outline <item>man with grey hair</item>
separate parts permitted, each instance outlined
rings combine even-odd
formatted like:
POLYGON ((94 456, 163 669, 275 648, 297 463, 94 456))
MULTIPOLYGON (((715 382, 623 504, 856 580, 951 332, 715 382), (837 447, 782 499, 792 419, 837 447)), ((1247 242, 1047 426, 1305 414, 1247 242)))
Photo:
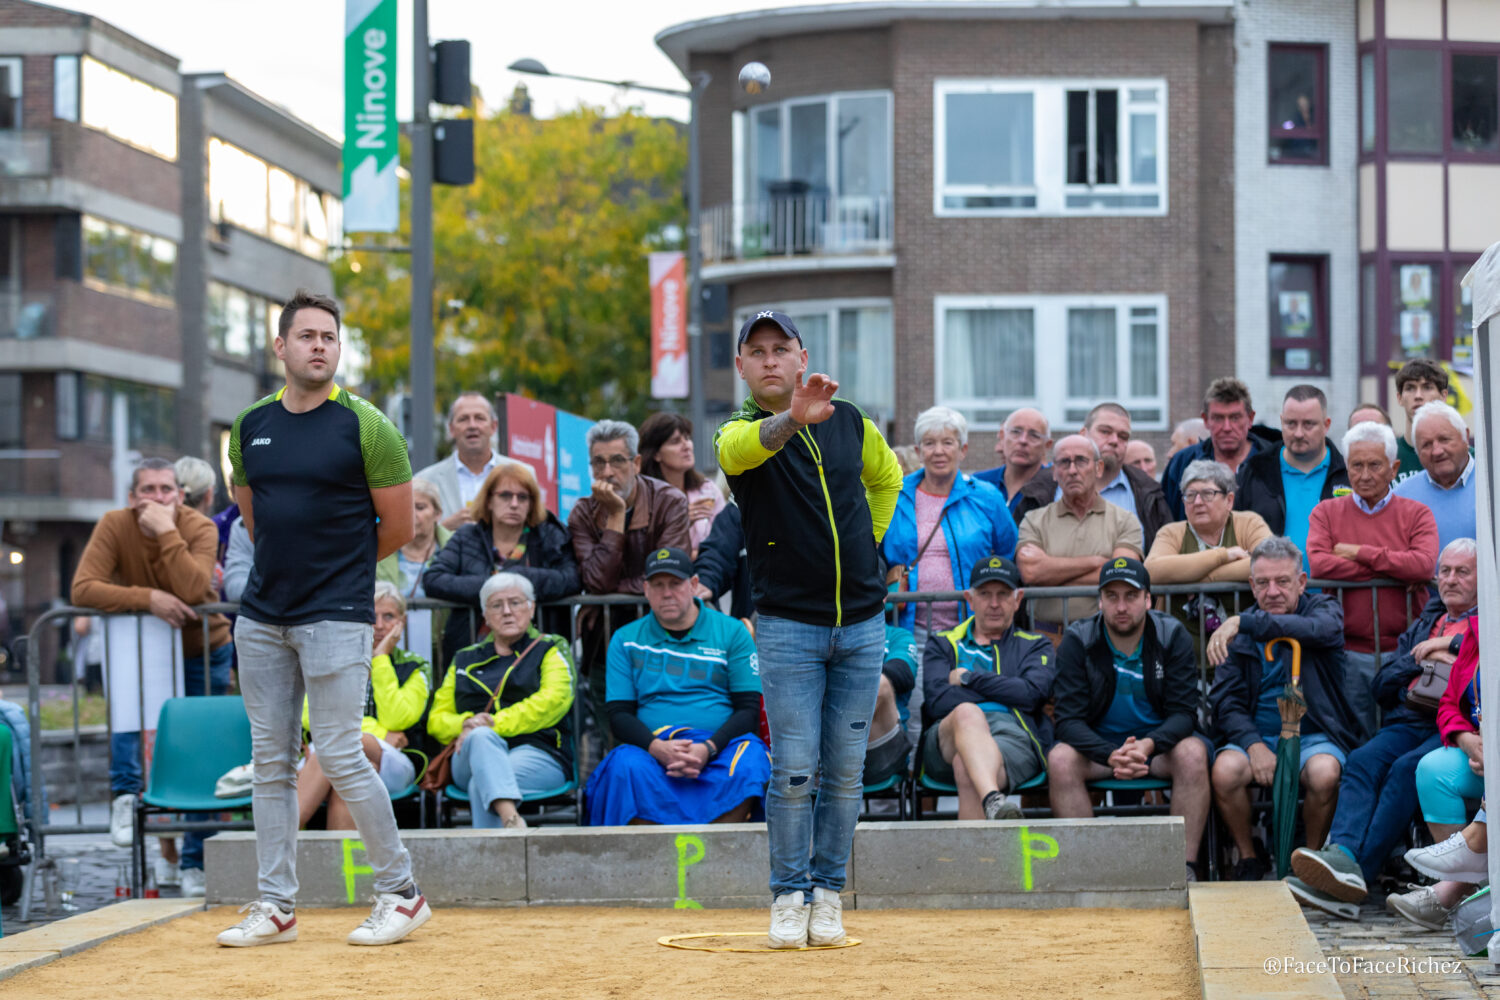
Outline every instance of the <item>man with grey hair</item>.
POLYGON ((1024 406, 1012 412, 1006 419, 1000 433, 996 438, 995 451, 1002 459, 1002 465, 973 474, 975 479, 995 485, 1007 501, 1012 517, 1019 523, 1022 488, 1042 469, 1050 465, 1048 459, 1053 446, 1048 420, 1039 410, 1024 406))
MULTIPOLYGON (((1134 514, 1101 498, 1097 488, 1104 466, 1098 446, 1088 437, 1073 434, 1056 443, 1055 471, 1062 498, 1027 513, 1020 527, 1015 562, 1028 586, 1080 586, 1097 584, 1099 572, 1108 561, 1121 556, 1141 560, 1144 546, 1141 527, 1134 514)), ((1059 643, 1066 623, 1088 617, 1098 611, 1098 600, 1092 598, 1042 599, 1033 606, 1033 628, 1059 643)))
POLYGON ((1301 684, 1308 710, 1301 724, 1300 779, 1306 795, 1303 814, 1309 846, 1321 848, 1332 818, 1343 764, 1358 742, 1357 723, 1344 692, 1344 614, 1337 600, 1330 595, 1307 593, 1302 551, 1285 536, 1272 536, 1255 547, 1250 557, 1250 584, 1256 606, 1225 621, 1207 642, 1207 659, 1217 669, 1209 696, 1219 746, 1211 771, 1214 800, 1239 852, 1232 877, 1236 880, 1260 880, 1268 869, 1251 836, 1250 783, 1269 787, 1275 774, 1281 722, 1276 699, 1291 678, 1292 654, 1286 644, 1269 645, 1274 639, 1289 638, 1300 643, 1301 684))
MULTIPOLYGON (((1089 411, 1081 433, 1098 447, 1103 467, 1097 491, 1102 498, 1134 514, 1141 527, 1145 549, 1149 551, 1159 530, 1173 520, 1160 483, 1146 473, 1125 463, 1126 446, 1131 441, 1132 427, 1129 411, 1117 403, 1104 401, 1089 411)), ((1019 517, 1062 498, 1062 489, 1055 477, 1055 469, 1041 469, 1022 489, 1019 517)))
MULTIPOLYGON (((1396 495, 1391 487, 1396 473, 1397 444, 1392 428, 1368 421, 1349 429, 1342 438, 1352 494, 1320 502, 1311 513, 1308 535, 1308 558, 1314 578, 1360 583, 1380 579, 1396 579, 1419 593, 1432 578, 1438 557, 1438 534, 1432 513, 1419 501, 1396 495)), ((1425 592, 1412 603, 1406 587, 1379 587, 1375 601, 1366 587, 1339 589, 1345 615, 1346 659, 1346 692, 1366 736, 1377 728, 1377 713, 1372 688, 1383 659, 1393 651, 1402 632, 1418 609, 1407 605, 1425 601, 1425 592)))
POLYGON ((1457 410, 1445 402, 1435 401, 1422 405, 1413 416, 1413 436, 1423 472, 1402 478, 1395 487, 1396 494, 1422 503, 1432 510, 1438 529, 1440 547, 1457 538, 1477 537, 1477 486, 1473 475, 1476 464, 1468 449, 1468 428, 1457 410))
MULTIPOLYGON (((1477 546, 1473 538, 1458 538, 1444 547, 1439 564, 1437 594, 1400 638, 1394 655, 1384 664, 1377 679, 1376 696, 1384 712, 1381 730, 1368 742, 1349 755, 1341 780, 1338 803, 1326 845, 1321 850, 1300 847, 1291 857, 1294 876, 1285 880, 1298 901, 1345 919, 1358 920, 1361 903, 1395 845, 1402 839, 1417 809, 1416 770, 1421 757, 1443 745, 1431 710, 1406 699, 1409 691, 1428 663, 1453 663, 1465 638, 1471 617, 1477 614, 1477 546)), ((1431 897, 1431 888, 1404 897, 1417 906, 1431 897)))
POLYGON ((455 449, 450 455, 418 471, 415 477, 434 483, 439 489, 443 510, 448 512, 440 523, 449 532, 472 520, 469 506, 488 473, 496 463, 506 457, 492 445, 500 423, 493 404, 482 392, 468 391, 460 394, 451 404, 447 417, 447 434, 455 449))

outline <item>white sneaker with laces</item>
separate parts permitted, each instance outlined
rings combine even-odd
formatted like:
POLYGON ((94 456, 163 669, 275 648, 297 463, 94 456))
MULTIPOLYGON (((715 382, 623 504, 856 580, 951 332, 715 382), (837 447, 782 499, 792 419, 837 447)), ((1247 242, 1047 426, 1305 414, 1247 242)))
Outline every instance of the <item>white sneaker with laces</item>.
POLYGON ((241 913, 249 912, 240 923, 220 933, 217 937, 217 944, 228 947, 248 947, 295 941, 297 937, 296 919, 294 911, 283 910, 275 904, 260 900, 256 900, 240 908, 241 913))
POLYGON ((179 885, 181 876, 178 865, 162 857, 157 857, 154 862, 153 869, 154 880, 157 888, 174 887, 179 885))
POLYGON ((117 796, 112 800, 110 826, 111 843, 118 847, 129 847, 133 842, 136 795, 126 793, 117 796))
POLYGON ((807 945, 814 947, 825 947, 838 945, 844 943, 846 937, 842 922, 841 896, 838 892, 816 886, 813 891, 807 937, 807 945))
POLYGON ((808 944, 809 909, 804 903, 804 893, 797 891, 776 896, 771 909, 771 922, 768 936, 771 948, 780 949, 802 948, 808 944))
POLYGON ((1405 860, 1419 872, 1434 879, 1476 883, 1488 880, 1487 856, 1475 852, 1469 848, 1461 832, 1456 832, 1443 841, 1423 848, 1414 848, 1404 853, 1405 860))
POLYGON ((183 898, 203 898, 206 893, 204 869, 199 868, 192 869, 182 869, 180 875, 181 894, 183 898))
POLYGON ((1438 901, 1433 886, 1424 886, 1404 894, 1389 894, 1386 899, 1386 905, 1388 909, 1420 927, 1435 931, 1442 931, 1447 928, 1448 922, 1454 908, 1444 907, 1438 901))
POLYGON ((432 916, 432 910, 420 892, 411 900, 397 893, 379 893, 374 897, 371 915, 348 936, 348 944, 372 946, 391 944, 399 941, 424 924, 432 916))

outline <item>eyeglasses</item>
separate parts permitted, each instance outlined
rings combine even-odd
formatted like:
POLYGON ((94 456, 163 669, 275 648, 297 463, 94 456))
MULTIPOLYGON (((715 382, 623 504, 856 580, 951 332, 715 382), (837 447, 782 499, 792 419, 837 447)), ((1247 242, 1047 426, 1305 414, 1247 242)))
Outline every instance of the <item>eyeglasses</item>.
POLYGON ((1058 467, 1064 469, 1074 467, 1082 468, 1094 464, 1097 460, 1089 456, 1079 456, 1068 458, 1056 458, 1053 463, 1058 467))
POLYGON ((1182 493, 1182 498, 1185 503, 1194 503, 1200 501, 1207 503, 1211 502, 1219 497, 1227 495, 1227 491, 1216 489, 1209 489, 1207 490, 1193 490, 1182 493))
POLYGON ((633 457, 617 454, 606 457, 602 456, 592 456, 589 463, 592 470, 601 472, 607 465, 616 470, 625 470, 630 464, 633 457))
POLYGON ((1030 429, 1018 428, 1006 428, 1005 433, 1006 437, 1019 440, 1024 439, 1034 442, 1038 442, 1044 439, 1045 435, 1040 432, 1030 429))
POLYGON ((514 599, 501 598, 487 603, 486 609, 490 611, 502 611, 506 612, 523 610, 533 602, 523 597, 514 599))
POLYGON ((531 498, 529 493, 524 492, 502 491, 498 491, 491 494, 491 498, 500 500, 504 504, 528 503, 531 498))

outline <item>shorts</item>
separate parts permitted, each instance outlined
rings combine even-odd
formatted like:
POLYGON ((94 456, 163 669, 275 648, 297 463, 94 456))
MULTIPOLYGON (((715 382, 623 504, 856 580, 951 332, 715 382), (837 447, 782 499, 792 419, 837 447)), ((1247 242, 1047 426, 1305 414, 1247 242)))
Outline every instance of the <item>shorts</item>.
MULTIPOLYGON (((393 796, 403 791, 417 779, 414 762, 408 755, 381 740, 381 757, 376 769, 382 783, 393 796)), ((302 771, 307 759, 305 755, 297 763, 297 770, 302 771)), ((310 742, 307 746, 307 755, 315 754, 315 747, 310 742)))
MULTIPOLYGON (((1336 758, 1342 770, 1346 763, 1347 754, 1325 734, 1318 733, 1301 736, 1299 769, 1305 767, 1310 758, 1319 754, 1327 754, 1336 758)), ((1248 756, 1247 751, 1238 745, 1231 743, 1219 748, 1215 754, 1215 758, 1224 752, 1232 750, 1248 756)), ((1274 754, 1279 742, 1279 736, 1266 737, 1266 742, 1274 754)))
MULTIPOLYGON (((1013 789, 1042 773, 1045 768, 1045 762, 1034 741, 1010 711, 985 711, 985 715, 991 734, 1000 750, 1008 782, 1008 789, 1013 789)), ((920 762, 921 770, 928 778, 947 784, 955 784, 955 777, 952 764, 944 760, 941 753, 938 724, 933 724, 925 731, 920 762)))
POLYGON ((867 746, 862 782, 866 786, 878 785, 895 776, 905 777, 911 748, 911 738, 904 727, 899 726, 882 742, 867 746))

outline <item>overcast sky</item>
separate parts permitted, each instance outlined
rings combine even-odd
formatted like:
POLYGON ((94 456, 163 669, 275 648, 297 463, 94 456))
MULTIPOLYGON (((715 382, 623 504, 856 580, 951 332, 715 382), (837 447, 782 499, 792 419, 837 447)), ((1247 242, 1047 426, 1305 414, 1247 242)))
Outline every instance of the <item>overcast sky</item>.
MULTIPOLYGON (((517 75, 504 68, 519 58, 537 58, 553 71, 685 88, 683 77, 652 40, 657 31, 674 24, 725 13, 790 5, 769 0, 652 0, 632 3, 609 0, 536 0, 500 3, 477 0, 429 0, 430 39, 465 38, 472 42, 472 75, 489 106, 500 106, 520 79, 528 82, 537 116, 550 116, 584 101, 605 106, 641 106, 650 114, 686 118, 687 101, 669 97, 620 92, 609 87, 517 75)), ((344 2, 333 0, 54 0, 55 5, 96 15, 178 58, 184 72, 222 71, 332 135, 342 135, 342 59, 344 2)), ((411 0, 400 0, 400 119, 410 118, 411 0)))

